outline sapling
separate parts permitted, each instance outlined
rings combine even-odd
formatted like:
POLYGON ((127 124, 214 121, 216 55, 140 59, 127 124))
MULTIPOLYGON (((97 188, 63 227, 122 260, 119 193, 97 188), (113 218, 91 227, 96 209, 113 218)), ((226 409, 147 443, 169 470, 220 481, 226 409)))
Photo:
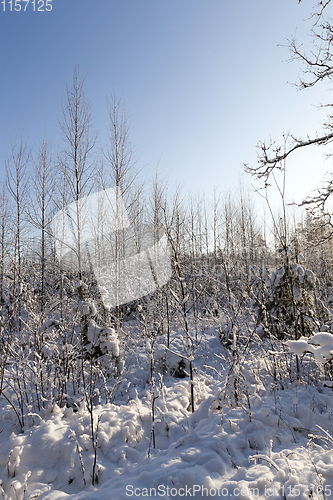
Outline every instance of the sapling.
MULTIPOLYGON (((73 450, 72 454, 74 455, 75 452, 77 452, 79 457, 80 463, 80 468, 82 473, 84 485, 86 486, 85 473, 85 469, 82 454, 82 449, 78 443, 75 431, 72 429, 70 432, 69 437, 71 441, 75 443, 75 447, 73 450)), ((73 466, 74 464, 75 463, 70 464, 73 466)), ((74 460, 71 461, 74 462, 74 460)))
POLYGON ((24 500, 27 488, 27 485, 28 479, 31 475, 31 471, 28 471, 24 476, 23 491, 23 495, 22 500, 24 500))
POLYGON ((96 429, 94 430, 93 410, 90 414, 91 418, 91 431, 92 435, 91 437, 93 442, 94 458, 92 470, 92 485, 94 486, 97 481, 98 483, 98 475, 96 474, 97 456, 98 437, 99 425, 101 420, 101 416, 99 415, 97 419, 96 429))
POLYGON ((156 425, 155 416, 155 401, 159 398, 160 394, 158 389, 153 384, 152 387, 151 404, 152 424, 151 433, 149 442, 148 451, 148 457, 150 457, 151 451, 151 446, 152 446, 154 450, 156 446, 155 433, 155 423, 156 425))
MULTIPOLYGON (((10 449, 9 455, 7 461, 7 475, 10 476, 11 472, 10 462, 12 453, 13 453, 13 448, 11 451, 10 449)), ((12 477, 14 477, 13 475, 12 477)))
POLYGON ((271 458, 265 455, 261 454, 257 454, 255 455, 249 456, 249 462, 254 459, 255 463, 256 463, 258 459, 264 460, 276 470, 276 477, 280 482, 284 484, 285 483, 287 479, 286 474, 271 458))

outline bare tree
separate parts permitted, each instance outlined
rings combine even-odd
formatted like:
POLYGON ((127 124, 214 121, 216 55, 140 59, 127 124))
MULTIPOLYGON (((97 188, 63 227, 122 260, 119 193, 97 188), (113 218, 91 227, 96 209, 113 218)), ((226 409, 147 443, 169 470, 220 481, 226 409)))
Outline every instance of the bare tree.
POLYGON ((12 145, 10 157, 6 160, 7 180, 7 186, 10 194, 14 202, 15 207, 13 215, 14 251, 12 259, 13 265, 13 286, 14 294, 13 299, 17 304, 18 330, 20 333, 21 327, 21 300, 23 279, 22 272, 22 242, 24 231, 24 212, 27 193, 27 166, 30 158, 30 154, 27 147, 21 139, 18 145, 12 145))
POLYGON ((109 118, 109 142, 104 154, 107 164, 109 167, 108 171, 112 185, 119 189, 119 194, 124 201, 138 173, 134 169, 134 152, 130 143, 129 132, 129 126, 125 111, 122 108, 122 104, 121 99, 118 99, 114 92, 111 96, 111 100, 108 104, 109 118))
POLYGON ((53 203, 54 183, 54 167, 52 159, 51 145, 45 134, 39 148, 36 160, 34 162, 33 188, 32 197, 29 210, 30 222, 37 230, 39 234, 37 245, 35 245, 34 250, 38 257, 40 264, 40 270, 41 274, 40 283, 40 300, 41 310, 42 312, 45 304, 45 283, 46 277, 47 257, 50 253, 51 248, 50 241, 50 236, 51 230, 50 226, 51 220, 51 211, 53 203))
POLYGON ((0 304, 3 305, 5 300, 4 293, 4 282, 5 266, 5 262, 8 252, 8 245, 9 247, 8 236, 9 225, 8 223, 9 215, 9 211, 8 196, 6 191, 6 187, 4 184, 2 187, 2 192, 0 202, 0 304))
POLYGON ((85 78, 80 76, 79 69, 75 67, 73 77, 72 84, 66 86, 66 95, 62 113, 62 118, 60 122, 60 127, 63 133, 66 145, 61 166, 70 193, 71 199, 75 204, 75 220, 72 220, 73 230, 76 240, 76 247, 75 251, 77 260, 79 277, 82 278, 83 263, 82 262, 82 222, 81 218, 82 206, 84 202, 83 197, 88 194, 93 171, 92 164, 92 155, 96 140, 96 136, 92 131, 91 107, 85 96, 84 88, 85 78))
POLYGON ((194 387, 194 368, 193 363, 197 345, 192 337, 190 329, 189 314, 193 304, 189 299, 190 298, 185 277, 184 259, 185 249, 184 243, 186 240, 185 233, 186 235, 186 216, 180 201, 179 193, 177 192, 174 197, 171 210, 168 211, 166 205, 163 208, 164 220, 163 225, 167 236, 171 251, 171 258, 173 263, 176 288, 176 292, 170 285, 169 290, 174 300, 176 306, 175 308, 180 317, 185 334, 183 341, 183 346, 187 356, 187 360, 189 364, 190 378, 190 401, 191 411, 195 412, 194 387))
MULTIPOLYGON (((302 75, 295 85, 300 90, 304 90, 325 82, 330 83, 333 79, 333 22, 331 17, 324 19, 324 14, 330 16, 330 0, 318 2, 312 15, 313 23, 312 30, 313 40, 312 49, 308 52, 303 51, 302 45, 294 37, 289 40, 289 48, 291 55, 291 60, 297 60, 302 66, 302 75)), ((330 111, 323 125, 323 130, 312 136, 300 137, 292 133, 284 134, 282 143, 260 141, 258 145, 258 165, 254 167, 246 164, 245 170, 264 182, 264 187, 268 186, 273 175, 276 170, 283 172, 285 160, 297 150, 310 146, 329 146, 333 141, 333 115, 330 111)), ((331 175, 322 187, 318 189, 316 195, 307 197, 301 204, 322 218, 322 223, 331 228, 328 238, 333 237, 333 224, 331 220, 331 215, 327 209, 327 202, 333 191, 333 180, 331 175)), ((320 105, 324 108, 331 109, 333 105, 331 102, 320 105)), ((329 151, 328 156, 332 156, 329 151)))
MULTIPOLYGON (((124 258, 126 245, 128 236, 124 229, 124 221, 120 219, 125 215, 122 208, 124 203, 126 210, 131 209, 130 192, 138 173, 134 169, 133 151, 129 138, 129 127, 125 113, 122 107, 121 100, 113 93, 111 97, 111 102, 108 103, 109 118, 110 122, 109 137, 109 143, 104 153, 104 157, 106 161, 110 184, 115 188, 116 196, 115 218, 116 226, 114 233, 114 255, 115 269, 116 311, 115 326, 117 331, 120 324, 120 310, 118 297, 120 269, 120 261, 124 258)), ((138 199, 138 197, 134 197, 134 201, 138 199)))

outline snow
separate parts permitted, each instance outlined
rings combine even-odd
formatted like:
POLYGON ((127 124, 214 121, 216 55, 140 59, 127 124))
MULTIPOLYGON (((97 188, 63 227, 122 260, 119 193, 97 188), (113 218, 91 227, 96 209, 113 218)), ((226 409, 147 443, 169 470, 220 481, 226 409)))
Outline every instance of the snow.
MULTIPOLYGON (((168 499, 189 497, 201 499, 225 496, 244 499, 265 498, 281 499, 283 490, 288 498, 292 498, 291 492, 299 492, 296 498, 309 498, 309 488, 320 489, 320 480, 327 489, 333 480, 333 441, 326 447, 324 440, 326 431, 332 435, 332 389, 325 384, 309 385, 295 381, 281 389, 268 374, 258 352, 253 352, 243 367, 243 391, 249 394, 249 405, 235 406, 228 404, 226 396, 236 378, 223 365, 223 348, 216 333, 211 328, 205 335, 194 358, 195 374, 196 412, 190 413, 190 382, 188 378, 178 379, 166 373, 162 384, 157 385, 154 391, 155 416, 154 427, 156 448, 152 444, 152 396, 150 386, 144 383, 149 375, 149 364, 138 363, 128 369, 112 403, 97 404, 93 409, 95 421, 100 418, 97 441, 97 462, 98 484, 91 486, 91 474, 94 456, 90 416, 83 402, 77 409, 53 407, 26 418, 23 433, 19 428, 12 409, 3 399, 0 415, 0 470, 4 499, 74 500, 113 500, 143 497, 168 499)), ((324 345, 317 348, 304 340, 288 344, 299 353, 307 346, 315 350, 333 347, 324 345)), ((157 359, 169 352, 161 344, 156 346, 157 359)), ((176 345, 182 355, 176 334, 169 345, 176 345)), ((325 341, 328 337, 319 337, 315 335, 312 339, 325 341)), ((171 365, 180 359, 176 356, 168 361, 171 365)))
POLYGON ((299 356, 303 355, 307 350, 308 352, 310 348, 308 343, 308 339, 303 337, 297 341, 293 341, 289 340, 286 343, 290 350, 295 354, 299 356))
POLYGON ((333 344, 333 334, 326 332, 320 332, 312 336, 311 340, 309 340, 309 344, 324 346, 331 345, 333 344))
POLYGON ((314 356, 318 365, 322 365, 333 358, 333 335, 328 332, 320 332, 313 335, 310 339, 303 337, 296 341, 287 341, 286 343, 290 350, 290 351, 299 356, 303 355, 306 352, 311 352, 314 356))

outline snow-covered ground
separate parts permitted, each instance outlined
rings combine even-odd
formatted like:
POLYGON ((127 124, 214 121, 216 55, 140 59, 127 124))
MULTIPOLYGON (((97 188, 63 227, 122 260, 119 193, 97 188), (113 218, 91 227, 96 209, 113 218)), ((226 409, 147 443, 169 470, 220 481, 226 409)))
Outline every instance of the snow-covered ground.
MULTIPOLYGON (((230 364, 224 359, 225 351, 216 333, 212 327, 206 331, 195 356, 195 394, 196 412, 190 413, 190 382, 188 377, 176 378, 168 374, 155 377, 155 388, 153 394, 150 383, 150 362, 145 343, 132 339, 132 347, 126 355, 126 369, 114 391, 112 403, 97 404, 94 409, 95 426, 100 416, 97 439, 96 485, 92 487, 91 480, 94 457, 90 416, 83 404, 77 409, 55 407, 27 417, 24 432, 20 431, 14 411, 6 401, 1 398, 0 423, 0 475, 2 482, 2 498, 16 500, 37 498, 41 500, 72 499, 111 500, 133 498, 179 499, 184 498, 236 498, 243 499, 266 498, 331 498, 333 489, 333 468, 332 389, 325 387, 318 379, 318 384, 284 380, 283 385, 274 383, 259 350, 253 350, 242 364, 241 376, 237 383, 243 393, 236 406, 233 394, 235 375, 230 376, 230 364), (152 435, 152 395, 155 407, 155 436, 152 435)), ((172 343, 179 351, 179 342, 174 334, 172 343)))

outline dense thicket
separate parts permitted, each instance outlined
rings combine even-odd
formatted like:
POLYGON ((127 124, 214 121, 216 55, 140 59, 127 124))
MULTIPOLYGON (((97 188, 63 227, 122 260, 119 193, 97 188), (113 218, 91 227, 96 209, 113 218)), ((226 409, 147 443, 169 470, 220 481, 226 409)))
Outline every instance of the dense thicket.
MULTIPOLYGON (((212 196, 173 192, 157 176, 149 182, 142 183, 134 162, 129 140, 129 129, 119 100, 113 97, 109 106, 110 126, 109 143, 100 151, 91 123, 91 109, 84 92, 84 81, 75 69, 72 84, 67 86, 60 126, 64 142, 56 146, 46 137, 32 150, 22 141, 12 146, 6 162, 6 177, 3 181, 0 202, 0 301, 1 305, 0 394, 13 409, 22 428, 26 418, 46 407, 86 404, 91 416, 92 440, 96 429, 93 419, 93 406, 102 400, 112 401, 114 391, 121 387, 126 393, 126 373, 132 369, 133 334, 147 346, 147 362, 150 366, 150 380, 145 381, 154 389, 157 379, 167 373, 177 377, 189 377, 191 382, 191 411, 195 411, 195 355, 204 334, 209 329, 219 337, 230 367, 228 378, 232 386, 232 402, 237 405, 242 397, 240 388, 242 359, 252 348, 264 351, 267 368, 276 384, 302 377, 305 369, 300 357, 287 354, 285 342, 311 336, 322 328, 331 330, 333 299, 333 266, 327 214, 309 213, 295 225, 290 223, 284 192, 280 189, 282 215, 265 221, 255 207, 252 195, 241 188, 234 193, 213 191, 212 196), (97 281, 94 266, 87 256, 87 243, 82 226, 83 201, 94 193, 114 187, 116 219, 123 203, 130 223, 130 232, 121 227, 115 230, 112 240, 115 266, 128 255, 144 250, 147 242, 157 243, 164 234, 167 239, 172 269, 171 279, 153 292, 127 303, 108 307, 97 281), (71 224, 76 244, 68 244, 68 235, 55 232, 52 223, 53 215, 74 206, 71 224), (59 245, 67 246, 72 256, 71 261, 59 260, 59 245)), ((103 237, 98 229, 94 243, 97 254, 103 251, 103 237)), ((108 221, 102 211, 98 214, 98 224, 106 228, 108 221)), ((325 366, 329 378, 333 376, 329 362, 325 366)))

